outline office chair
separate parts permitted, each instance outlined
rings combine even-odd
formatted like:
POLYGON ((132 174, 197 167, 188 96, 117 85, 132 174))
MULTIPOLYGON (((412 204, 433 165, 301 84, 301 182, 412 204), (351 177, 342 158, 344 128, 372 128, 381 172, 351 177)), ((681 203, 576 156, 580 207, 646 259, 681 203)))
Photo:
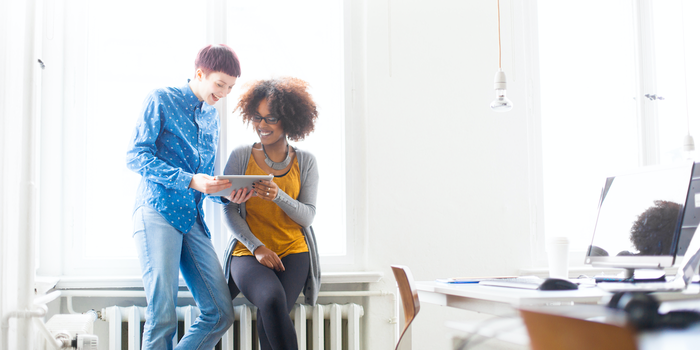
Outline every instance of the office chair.
MULTIPOLYGON (((549 308, 521 308, 520 313, 529 335, 531 350, 540 350, 560 349, 565 350, 637 350, 636 338, 634 329, 620 324, 594 321, 584 318, 571 316, 576 312, 562 312, 558 306, 553 309, 549 308)), ((585 307, 596 308, 597 306, 587 305, 583 307, 574 305, 581 315, 585 315, 585 307)))
POLYGON ((408 267, 399 265, 392 265, 391 267, 394 275, 397 282, 400 295, 403 306, 405 320, 402 332, 396 346, 396 350, 403 348, 402 341, 409 327, 420 310, 420 304, 417 292, 413 282, 413 277, 408 267))

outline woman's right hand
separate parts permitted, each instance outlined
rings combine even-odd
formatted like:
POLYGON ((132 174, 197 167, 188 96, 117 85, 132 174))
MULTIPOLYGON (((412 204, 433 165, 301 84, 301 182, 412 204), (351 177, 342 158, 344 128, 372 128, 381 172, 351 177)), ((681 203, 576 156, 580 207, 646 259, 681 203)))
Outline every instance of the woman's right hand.
POLYGON ((254 254, 257 260, 263 265, 269 268, 273 269, 277 271, 286 271, 280 259, 277 254, 272 251, 268 248, 264 246, 260 246, 255 250, 254 254))
POLYGON ((188 187, 196 190, 205 194, 209 194, 218 192, 227 188, 231 187, 231 183, 227 180, 216 180, 215 177, 200 173, 193 175, 188 187))
POLYGON ((247 188, 241 188, 236 191, 232 191, 230 195, 226 198, 231 202, 233 202, 239 204, 245 202, 252 197, 255 192, 256 191, 252 190, 248 193, 247 188))

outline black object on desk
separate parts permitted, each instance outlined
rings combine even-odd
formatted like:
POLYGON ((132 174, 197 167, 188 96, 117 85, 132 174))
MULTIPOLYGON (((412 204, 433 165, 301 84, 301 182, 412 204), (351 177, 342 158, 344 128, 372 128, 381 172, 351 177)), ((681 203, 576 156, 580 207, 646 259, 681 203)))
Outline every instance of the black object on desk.
POLYGON ((622 292, 613 294, 608 304, 609 308, 624 310, 627 314, 628 322, 639 330, 667 328, 678 329, 683 329, 700 321, 700 313, 693 310, 678 310, 670 311, 664 314, 658 313, 660 302, 652 294, 644 292, 622 292))
POLYGON ((541 283, 537 289, 544 291, 567 290, 578 290, 578 285, 570 281, 565 279, 553 278, 548 278, 541 283))

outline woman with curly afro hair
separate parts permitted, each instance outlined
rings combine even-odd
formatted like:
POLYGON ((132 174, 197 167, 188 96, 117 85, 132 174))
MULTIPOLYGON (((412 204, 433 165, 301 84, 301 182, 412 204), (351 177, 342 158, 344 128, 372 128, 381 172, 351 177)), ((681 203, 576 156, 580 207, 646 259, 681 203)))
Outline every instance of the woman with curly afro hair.
POLYGON ((288 144, 288 140, 300 141, 312 132, 318 115, 316 106, 309 93, 307 83, 294 77, 254 81, 242 96, 235 110, 240 112, 244 121, 253 127, 260 140, 252 145, 239 146, 231 154, 223 174, 240 175, 274 175, 273 180, 256 182, 252 197, 243 203, 230 202, 223 208, 232 234, 226 254, 224 270, 233 299, 240 292, 257 307, 257 328, 261 349, 297 349, 297 340, 293 324, 289 314, 299 294, 303 290, 306 304, 314 305, 320 288, 320 273, 314 233, 311 225, 315 215, 318 178, 315 156, 288 144))

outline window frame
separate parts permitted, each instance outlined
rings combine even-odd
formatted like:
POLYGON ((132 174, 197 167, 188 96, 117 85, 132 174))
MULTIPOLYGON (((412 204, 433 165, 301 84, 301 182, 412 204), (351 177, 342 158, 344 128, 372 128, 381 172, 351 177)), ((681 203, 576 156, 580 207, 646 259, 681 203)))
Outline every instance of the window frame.
MULTIPOLYGON (((60 67, 55 74, 43 74, 40 88, 42 92, 41 136, 38 141, 40 168, 53 170, 40 172, 40 204, 37 264, 37 274, 44 276, 65 276, 82 277, 98 276, 102 279, 130 277, 141 273, 138 259, 88 259, 81 255, 83 232, 74 230, 73 207, 71 197, 75 191, 70 188, 70 173, 76 169, 71 152, 80 147, 66 138, 66 130, 75 127, 68 115, 85 116, 85 104, 67 102, 80 94, 80 89, 86 89, 87 57, 87 38, 71 37, 87 24, 86 20, 68 25, 66 18, 68 13, 87 13, 81 2, 69 2, 61 6, 50 2, 43 10, 42 20, 37 24, 44 30, 40 44, 42 57, 60 67), (60 203, 58 211, 54 203, 60 203)), ((366 208, 366 182, 364 168, 364 120, 360 116, 364 115, 363 98, 356 95, 363 90, 354 84, 357 70, 363 70, 364 63, 355 48, 362 45, 353 35, 352 13, 361 9, 355 0, 337 0, 342 3, 343 31, 343 71, 345 135, 345 152, 346 200, 345 207, 346 255, 333 257, 321 256, 323 271, 345 271, 362 270, 364 261, 363 255, 366 208)), ((220 205, 205 200, 204 209, 216 253, 221 257, 228 241, 229 234, 220 205)), ((207 42, 226 42, 226 0, 207 1, 207 42)), ((214 172, 223 170, 227 160, 227 129, 228 123, 227 104, 234 102, 225 100, 216 105, 221 119, 221 136, 214 172)))
MULTIPOLYGON (((645 93, 656 93, 656 70, 655 61, 652 0, 632 1, 632 14, 634 26, 636 80, 635 85, 635 91, 637 130, 638 167, 660 164, 660 150, 658 130, 658 112, 655 102, 644 97, 645 93)), ((531 192, 537 197, 533 201, 536 208, 541 208, 531 231, 533 237, 531 247, 533 267, 548 267, 546 247, 546 234, 544 226, 544 205, 542 143, 541 113, 539 109, 533 116, 533 121, 536 125, 533 131, 534 135, 530 145, 531 149, 539 149, 539 152, 532 152, 530 156, 531 175, 535 177, 535 183, 531 184, 531 192)), ((536 1, 530 2, 526 11, 528 17, 535 19, 525 28, 530 41, 534 64, 530 67, 534 81, 531 92, 535 101, 538 105, 542 103, 539 86, 539 50, 538 5, 536 1)), ((584 263, 586 252, 582 250, 570 249, 569 254, 569 267, 585 267, 584 263)))

